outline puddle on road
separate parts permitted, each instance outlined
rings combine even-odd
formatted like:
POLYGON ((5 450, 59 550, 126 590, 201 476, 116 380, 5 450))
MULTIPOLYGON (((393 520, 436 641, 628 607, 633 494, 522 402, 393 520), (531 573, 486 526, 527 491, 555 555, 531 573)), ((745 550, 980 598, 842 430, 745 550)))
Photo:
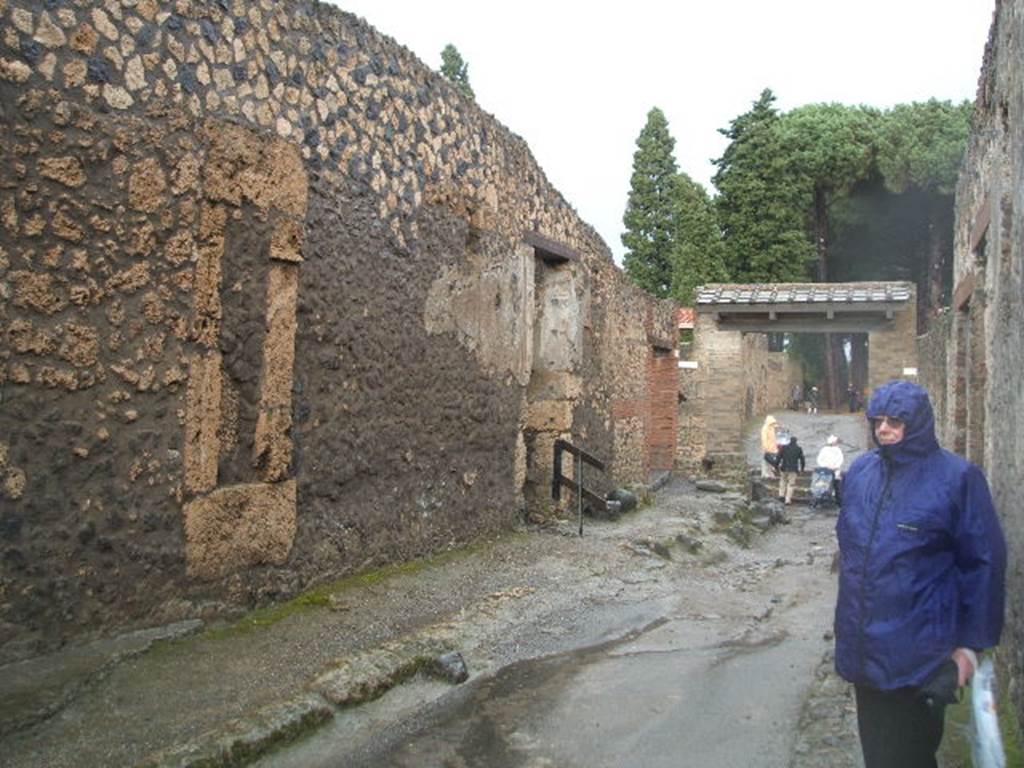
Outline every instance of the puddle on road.
POLYGON ((595 645, 543 657, 515 662, 500 670, 493 676, 469 684, 469 690, 452 705, 444 706, 427 718, 426 726, 386 752, 378 752, 372 757, 346 765, 373 766, 393 766, 405 768, 430 768, 434 766, 487 766, 491 768, 534 768, 551 764, 531 753, 535 745, 530 737, 516 726, 543 719, 547 707, 557 700, 559 694, 584 667, 605 659, 618 648, 632 643, 669 622, 664 616, 618 637, 595 645))
POLYGON ((757 652, 780 644, 787 637, 785 632, 762 637, 742 636, 705 645, 690 644, 637 648, 635 644, 647 635, 671 622, 667 617, 659 619, 619 637, 599 644, 544 657, 516 662, 500 670, 492 677, 480 680, 460 702, 437 713, 425 727, 386 754, 379 755, 365 766, 399 766, 403 768, 425 768, 457 766, 487 766, 491 768, 538 768, 557 765, 544 755, 557 754, 540 734, 550 733, 549 725, 565 692, 586 685, 581 674, 588 666, 612 659, 673 653, 691 657, 711 657, 711 669, 744 654, 757 652))

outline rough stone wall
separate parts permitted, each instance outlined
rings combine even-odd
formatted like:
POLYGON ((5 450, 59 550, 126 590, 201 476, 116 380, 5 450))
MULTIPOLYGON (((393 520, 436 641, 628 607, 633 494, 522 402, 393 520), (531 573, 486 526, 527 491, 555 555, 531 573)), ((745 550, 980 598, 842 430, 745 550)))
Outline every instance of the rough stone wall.
POLYGON ((746 378, 741 373, 744 369, 744 343, 739 332, 718 332, 715 320, 709 314, 697 314, 695 326, 694 357, 698 365, 698 377, 696 406, 702 414, 705 426, 705 456, 719 464, 722 470, 726 463, 734 464, 745 463, 742 442, 743 427, 745 419, 742 405, 745 401, 747 386, 746 378))
POLYGON ((607 487, 646 480, 651 464, 651 347, 673 344, 674 312, 628 284, 598 237, 548 183, 526 145, 402 48, 350 15, 310 0, 39 2, 0 0, 0 470, 0 651, 15 658, 94 632, 228 610, 291 594, 313 582, 442 549, 510 524, 532 494, 547 493, 553 438, 565 436, 608 461, 607 487), (571 255, 558 258, 522 240, 539 232, 571 255))
POLYGON ((688 472, 697 472, 703 458, 711 458, 718 466, 711 470, 717 474, 742 474, 746 465, 741 446, 744 424, 767 413, 785 409, 792 386, 801 380, 801 367, 784 352, 768 352, 767 335, 758 333, 720 332, 711 316, 698 314, 692 356, 698 367, 680 371, 680 400, 677 410, 677 466, 688 472))
POLYGON ((768 350, 768 338, 766 334, 743 334, 743 352, 744 362, 742 373, 746 380, 745 389, 744 412, 745 419, 758 418, 770 412, 786 408, 793 385, 801 381, 801 373, 799 365, 785 352, 772 352, 768 350))
MULTIPOLYGON (((602 304, 614 311, 618 321, 608 324, 596 360, 605 362, 594 395, 607 405, 610 418, 595 426, 602 432, 614 435, 614 461, 623 484, 634 485, 648 483, 652 470, 670 468, 675 463, 663 455, 663 445, 672 444, 675 418, 675 393, 678 389, 676 359, 671 353, 676 345, 675 308, 667 302, 651 303, 637 300, 642 294, 634 285, 617 282, 602 287, 598 295, 603 298, 602 304)), ((599 443, 591 437, 586 436, 591 445, 599 443)))
POLYGON ((919 359, 916 340, 917 318, 916 286, 912 283, 903 283, 910 292, 910 298, 905 309, 894 313, 892 327, 884 330, 869 332, 868 337, 869 352, 868 357, 868 382, 869 390, 873 390, 888 381, 905 377, 904 371, 909 368, 918 368, 919 359))
POLYGON ((947 391, 951 373, 950 338, 952 331, 953 314, 947 310, 933 317, 928 333, 917 338, 918 347, 919 369, 918 382, 928 390, 935 414, 936 430, 940 443, 950 449, 954 448, 952 432, 949 426, 950 422, 947 391))
POLYGON ((950 332, 950 360, 947 387, 946 429, 959 439, 968 456, 984 465, 1010 546, 1007 625, 1000 657, 1018 713, 1024 713, 1024 579, 1019 564, 1024 556, 1024 517, 1019 500, 1024 481, 1024 399, 1021 372, 1024 367, 1024 153, 1024 44, 1020 31, 1024 26, 1024 0, 998 1, 979 83, 975 119, 957 190, 956 209, 953 326, 950 332))
POLYGON ((677 468, 689 474, 697 472, 700 467, 700 462, 706 452, 706 422, 703 410, 700 406, 702 380, 698 369, 684 368, 679 371, 679 390, 677 414, 677 433, 676 464, 677 468))

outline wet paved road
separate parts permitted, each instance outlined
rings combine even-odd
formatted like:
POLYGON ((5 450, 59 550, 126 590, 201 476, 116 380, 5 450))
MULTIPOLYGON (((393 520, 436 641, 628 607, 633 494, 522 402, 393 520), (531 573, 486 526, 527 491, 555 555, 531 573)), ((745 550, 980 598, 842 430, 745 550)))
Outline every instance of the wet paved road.
MULTIPOLYGON (((831 574, 834 514, 791 508, 792 523, 770 530, 748 550, 738 550, 720 562, 648 562, 636 578, 615 574, 635 587, 619 599, 609 596, 600 609, 606 628, 597 635, 526 622, 509 630, 511 643, 552 632, 563 637, 558 651, 516 659, 451 690, 423 680, 406 684, 372 705, 338 718, 335 726, 259 764, 265 768, 336 766, 421 768, 475 766, 494 768, 651 768, 689 766, 787 768, 791 765, 800 713, 830 642, 835 577, 831 574)), ((829 433, 839 434, 849 461, 864 449, 863 416, 778 414, 806 444, 809 464, 829 433)), ((664 519, 665 531, 705 503, 699 496, 671 498, 671 492, 657 504, 676 505, 664 519)), ((613 527, 594 533, 615 538, 613 527)))

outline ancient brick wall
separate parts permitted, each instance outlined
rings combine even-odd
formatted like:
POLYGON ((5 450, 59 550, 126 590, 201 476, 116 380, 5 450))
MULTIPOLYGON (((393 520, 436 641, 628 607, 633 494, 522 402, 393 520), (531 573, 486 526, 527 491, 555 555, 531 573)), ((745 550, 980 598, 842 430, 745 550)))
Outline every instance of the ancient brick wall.
POLYGON ((743 335, 743 351, 744 363, 742 374, 746 380, 745 386, 744 415, 746 419, 759 418, 770 412, 783 409, 787 406, 793 386, 801 381, 801 370, 799 364, 785 352, 773 352, 768 350, 768 336, 764 334, 752 334, 743 335))
POLYGON ((1024 452, 1020 443, 1024 427, 1024 397, 1020 386, 1024 363, 1024 163, 1024 43, 1019 32, 1024 26, 1024 0, 999 0, 980 78, 973 126, 957 190, 954 240, 955 284, 950 335, 945 418, 947 433, 954 436, 958 449, 985 467, 1010 546, 1007 594, 1007 625, 1000 657, 1018 713, 1024 712, 1024 576, 1017 565, 1024 556, 1024 515, 1019 500, 1024 481, 1024 452))
POLYGON ((311 583, 391 561, 428 554, 511 524, 531 497, 546 492, 553 438, 566 436, 609 461, 606 486, 645 481, 651 465, 652 340, 674 339, 673 309, 638 292, 613 265, 607 247, 548 183, 523 142, 399 46, 350 15, 310 0, 37 3, 32 0, 0 0, 0 475, 0 642, 3 657, 18 657, 90 633, 223 611, 293 594, 311 583), (541 233, 552 248, 523 242, 528 233, 541 233))
POLYGON ((801 367, 787 353, 768 351, 767 335, 759 333, 720 332, 710 314, 698 314, 691 357, 698 367, 680 370, 680 398, 677 410, 677 466, 689 472, 698 471, 704 458, 709 458, 718 463, 715 473, 743 475, 746 459, 741 446, 746 423, 767 413, 785 409, 793 386, 801 380, 801 367))
POLYGON ((908 282, 903 284, 911 294, 905 309, 894 313, 892 328, 869 332, 868 337, 868 383, 869 393, 879 386, 890 380, 904 378, 906 369, 918 369, 919 358, 916 340, 917 318, 916 285, 908 282))
MULTIPOLYGON (((678 356, 676 334, 665 329, 675 329, 674 317, 656 319, 654 311, 650 310, 647 324, 648 344, 647 382, 646 397, 648 421, 646 427, 646 473, 670 471, 675 467, 677 435, 678 431, 677 408, 679 385, 678 356)), ((665 304, 660 307, 664 315, 665 304)))
POLYGON ((727 461, 736 464, 745 463, 742 442, 744 416, 743 407, 737 408, 737 404, 744 404, 748 390, 746 378, 742 373, 744 369, 744 343, 739 332, 719 332, 715 320, 709 314, 697 314, 695 326, 694 358, 698 366, 695 405, 702 415, 705 428, 705 455, 721 464, 727 461))

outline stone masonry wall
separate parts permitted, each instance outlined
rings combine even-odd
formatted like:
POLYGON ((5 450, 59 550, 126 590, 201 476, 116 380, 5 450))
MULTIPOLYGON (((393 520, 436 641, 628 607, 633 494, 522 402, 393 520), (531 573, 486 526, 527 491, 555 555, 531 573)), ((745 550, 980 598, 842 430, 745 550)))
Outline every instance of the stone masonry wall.
POLYGON ((693 352, 698 368, 680 371, 680 399, 677 410, 677 464, 682 470, 692 473, 702 470, 701 460, 708 457, 719 465, 711 471, 725 475, 743 475, 746 460, 742 450, 742 437, 745 432, 744 425, 752 419, 786 407, 792 387, 801 379, 800 365, 783 352, 769 352, 766 334, 717 331, 715 321, 708 315, 698 315, 693 352))
POLYGON ((949 434, 961 435, 961 449, 985 468, 1011 549, 1007 589, 1007 626, 999 656, 1018 714, 1024 713, 1024 574, 1020 566, 1024 553, 1024 516, 1019 500, 1024 481, 1024 397, 1021 372, 1024 367, 1024 97, 1024 40, 1019 33, 1024 26, 1024 0, 998 1, 979 83, 975 118, 957 190, 956 209, 953 321, 949 341, 951 351, 947 384, 946 428, 949 434))
POLYGON ((703 417, 705 441, 703 458, 713 461, 715 473, 744 473, 746 461, 742 445, 744 420, 743 408, 736 405, 745 403, 747 381, 740 372, 744 369, 744 346, 741 333, 719 332, 712 315, 698 313, 695 325, 694 357, 698 365, 695 406, 703 417))
POLYGON ((524 143, 398 45, 349 14, 311 0, 224 0, 220 2, 134 0, 0 1, 0 659, 17 658, 100 632, 226 612, 293 594, 311 584, 389 562, 430 554, 510 525, 530 500, 547 493, 553 438, 568 437, 609 462, 605 487, 645 481, 651 465, 651 348, 674 340, 673 307, 645 297, 615 267, 606 246, 549 184, 524 143), (530 232, 557 244, 556 253, 523 242, 530 232))
POLYGON ((918 349, 919 369, 918 382, 928 390, 935 414, 936 430, 940 443, 945 447, 953 449, 953 439, 948 424, 950 420, 947 399, 947 390, 950 378, 950 356, 949 351, 953 314, 947 310, 933 318, 928 334, 918 337, 918 349))
POLYGON ((743 348, 744 364, 742 373, 746 380, 745 410, 744 419, 759 418, 770 412, 786 409, 793 386, 801 381, 801 373, 799 365, 786 352, 769 352, 768 347, 768 338, 766 334, 751 334, 743 335, 743 348))
POLYGON ((918 367, 919 361, 916 340, 917 319, 916 286, 909 282, 903 284, 911 293, 905 309, 894 313, 892 328, 869 332, 868 379, 869 393, 879 386, 890 380, 904 378, 906 369, 918 367))

